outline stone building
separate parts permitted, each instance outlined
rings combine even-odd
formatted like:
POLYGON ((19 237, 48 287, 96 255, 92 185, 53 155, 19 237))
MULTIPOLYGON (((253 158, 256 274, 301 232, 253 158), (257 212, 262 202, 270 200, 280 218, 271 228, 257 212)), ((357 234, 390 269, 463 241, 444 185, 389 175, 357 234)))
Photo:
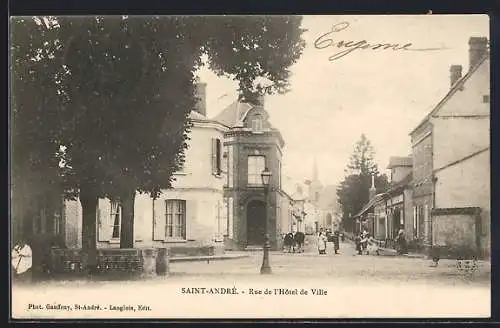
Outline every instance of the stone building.
POLYGON ((414 172, 413 200, 418 223, 423 221, 423 234, 427 246, 444 245, 456 248, 458 244, 477 249, 486 257, 490 254, 490 125, 490 60, 487 37, 471 37, 469 41, 469 63, 468 72, 462 77, 462 66, 452 65, 450 69, 450 90, 416 128, 410 133, 412 141, 414 172))
POLYGON ((265 228, 267 219, 269 237, 273 249, 279 249, 280 237, 283 232, 290 230, 290 222, 285 218, 290 218, 292 205, 289 197, 282 189, 281 173, 282 165, 282 150, 285 144, 280 131, 272 126, 269 121, 269 116, 264 107, 264 98, 260 97, 259 105, 253 105, 236 101, 223 110, 214 119, 229 128, 224 134, 224 155, 227 162, 228 172, 224 189, 224 195, 228 205, 228 233, 226 239, 226 247, 230 249, 244 249, 248 247, 260 247, 264 244, 265 228), (266 195, 262 182, 261 174, 266 168, 272 173, 266 195))

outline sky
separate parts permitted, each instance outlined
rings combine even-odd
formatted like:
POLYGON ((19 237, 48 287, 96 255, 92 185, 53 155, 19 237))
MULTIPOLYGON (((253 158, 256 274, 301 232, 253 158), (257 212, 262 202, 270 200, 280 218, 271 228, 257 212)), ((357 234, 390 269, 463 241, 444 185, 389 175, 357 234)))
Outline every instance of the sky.
MULTIPOLYGON (((285 141, 283 160, 283 179, 295 183, 311 179, 314 159, 317 163, 320 181, 324 184, 338 184, 345 176, 344 170, 357 141, 363 132, 375 148, 375 159, 381 171, 385 171, 390 156, 408 156, 411 152, 410 133, 449 90, 449 66, 455 64, 462 65, 464 76, 468 69, 468 41, 471 36, 489 36, 489 17, 485 15, 354 16, 322 16, 303 16, 302 27, 308 30, 303 35, 307 45, 301 57, 291 69, 291 91, 284 95, 273 95, 265 97, 265 109, 269 112, 271 124, 280 130, 285 141), (350 23, 345 29, 331 34, 331 39, 335 41, 366 41, 371 44, 386 43, 405 45, 412 42, 411 48, 417 49, 439 48, 430 51, 358 50, 333 61, 328 61, 330 56, 343 50, 336 48, 316 49, 313 42, 320 36, 332 30, 333 26, 343 22, 350 23)), ((207 83, 207 115, 212 118, 237 98, 237 82, 226 78, 220 78, 204 67, 198 74, 201 80, 207 83)))

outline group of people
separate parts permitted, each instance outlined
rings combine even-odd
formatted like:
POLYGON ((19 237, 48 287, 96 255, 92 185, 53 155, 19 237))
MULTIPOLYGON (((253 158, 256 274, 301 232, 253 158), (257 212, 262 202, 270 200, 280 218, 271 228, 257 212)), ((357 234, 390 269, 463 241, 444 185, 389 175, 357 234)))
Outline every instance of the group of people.
MULTIPOLYGON (((356 246, 356 250, 359 255, 362 255, 364 251, 367 254, 379 254, 380 247, 376 241, 368 231, 364 230, 355 236, 354 241, 356 246)), ((401 227, 396 235, 395 241, 396 249, 399 255, 408 253, 407 241, 405 236, 404 229, 401 227)))
POLYGON ((326 254, 327 246, 327 242, 331 240, 333 242, 335 254, 339 254, 339 249, 340 241, 342 238, 341 234, 337 229, 336 231, 332 233, 321 228, 317 236, 317 242, 318 252, 321 256, 326 254))
POLYGON ((354 240, 356 246, 356 250, 358 255, 362 255, 364 251, 365 253, 366 254, 378 254, 379 250, 379 247, 372 235, 364 229, 363 232, 358 233, 355 237, 354 240))
POLYGON ((287 251, 290 253, 294 252, 293 253, 297 252, 301 253, 305 250, 303 250, 303 246, 305 242, 305 234, 302 232, 298 231, 296 226, 294 225, 291 232, 283 234, 283 251, 287 251))

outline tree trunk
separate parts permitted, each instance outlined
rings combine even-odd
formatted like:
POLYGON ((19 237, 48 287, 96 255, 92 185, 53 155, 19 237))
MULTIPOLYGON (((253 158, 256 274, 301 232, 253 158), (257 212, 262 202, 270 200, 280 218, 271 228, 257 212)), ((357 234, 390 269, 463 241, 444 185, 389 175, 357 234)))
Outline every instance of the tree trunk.
POLYGON ((96 213, 98 202, 98 196, 89 189, 85 188, 82 188, 80 194, 80 200, 82 207, 82 248, 85 250, 96 250, 97 239, 96 228, 96 213))
POLYGON ((121 195, 121 202, 123 211, 122 214, 121 230, 120 235, 120 248, 134 248, 134 211, 135 193, 135 189, 126 192, 121 195))

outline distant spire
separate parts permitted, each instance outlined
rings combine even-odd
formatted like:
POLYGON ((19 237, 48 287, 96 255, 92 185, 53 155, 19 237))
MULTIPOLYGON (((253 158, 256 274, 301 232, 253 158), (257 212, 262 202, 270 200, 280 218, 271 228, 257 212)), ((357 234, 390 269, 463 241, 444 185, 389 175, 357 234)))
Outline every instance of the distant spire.
POLYGON ((375 182, 375 176, 372 172, 371 179, 372 177, 372 182, 371 186, 369 190, 369 198, 370 200, 374 197, 376 193, 375 182))
POLYGON ((318 172, 317 161, 316 157, 314 157, 313 166, 313 175, 312 180, 314 181, 318 181, 318 172))

